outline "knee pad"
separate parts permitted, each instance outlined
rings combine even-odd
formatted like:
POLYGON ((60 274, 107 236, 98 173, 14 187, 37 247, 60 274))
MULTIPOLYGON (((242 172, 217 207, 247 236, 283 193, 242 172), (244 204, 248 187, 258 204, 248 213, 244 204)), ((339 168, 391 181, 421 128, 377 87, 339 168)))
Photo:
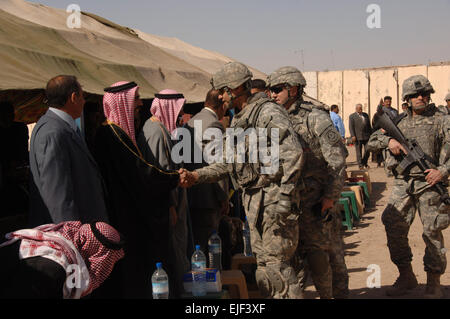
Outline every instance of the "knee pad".
POLYGON ((283 279, 280 272, 275 270, 271 267, 266 266, 264 267, 258 267, 255 274, 256 281, 261 294, 263 298, 272 297, 277 293, 284 291, 285 285, 283 279))
POLYGON ((319 276, 326 274, 329 268, 329 258, 328 254, 323 251, 322 251, 316 250, 318 251, 313 251, 307 254, 308 264, 309 268, 312 273, 319 276))
POLYGON ((280 268, 283 279, 285 283, 285 287, 288 289, 279 297, 293 299, 304 299, 303 293, 305 286, 303 275, 303 269, 300 271, 291 265, 282 263, 280 268))

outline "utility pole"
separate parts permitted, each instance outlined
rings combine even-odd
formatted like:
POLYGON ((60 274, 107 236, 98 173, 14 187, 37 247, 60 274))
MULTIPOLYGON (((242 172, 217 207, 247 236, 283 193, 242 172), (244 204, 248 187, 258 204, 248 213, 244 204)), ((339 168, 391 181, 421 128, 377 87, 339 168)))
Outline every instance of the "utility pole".
POLYGON ((299 49, 301 50, 295 50, 294 52, 295 54, 300 53, 301 55, 301 63, 302 67, 301 71, 304 72, 305 70, 304 58, 304 54, 303 49, 299 49))
POLYGON ((332 64, 332 68, 335 69, 335 64, 333 50, 331 50, 331 56, 332 64))

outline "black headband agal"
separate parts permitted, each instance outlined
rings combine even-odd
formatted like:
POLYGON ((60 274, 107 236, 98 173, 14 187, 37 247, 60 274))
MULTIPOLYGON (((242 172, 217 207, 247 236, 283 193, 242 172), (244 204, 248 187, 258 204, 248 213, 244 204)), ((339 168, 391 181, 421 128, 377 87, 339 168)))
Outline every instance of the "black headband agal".
POLYGON ((155 93, 155 97, 159 99, 179 99, 184 98, 184 95, 179 93, 180 94, 161 94, 157 93, 156 95, 155 93))
POLYGON ((123 248, 124 246, 124 240, 122 239, 118 242, 114 242, 110 240, 106 237, 98 230, 96 226, 96 222, 91 222, 90 225, 91 230, 98 241, 104 246, 109 249, 114 250, 119 250, 123 248))
POLYGON ((134 82, 130 82, 123 84, 123 85, 111 87, 105 88, 104 91, 108 93, 115 93, 127 90, 137 86, 138 85, 134 82))

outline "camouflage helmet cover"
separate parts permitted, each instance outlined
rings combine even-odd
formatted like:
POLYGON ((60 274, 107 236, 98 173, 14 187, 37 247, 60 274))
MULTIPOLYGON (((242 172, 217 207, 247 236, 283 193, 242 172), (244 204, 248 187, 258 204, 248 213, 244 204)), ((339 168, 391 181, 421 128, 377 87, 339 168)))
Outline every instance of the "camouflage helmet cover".
POLYGON ((445 98, 445 101, 449 101, 450 99, 450 93, 448 93, 445 98))
POLYGON ((431 84, 427 78, 425 76, 421 75, 415 75, 408 78, 403 82, 402 89, 402 97, 406 102, 407 97, 411 95, 413 95, 419 92, 428 92, 433 93, 435 92, 431 84))
POLYGON ((268 85, 269 87, 275 86, 279 84, 288 84, 292 86, 299 86, 306 87, 306 81, 302 73, 297 68, 289 66, 285 66, 287 67, 282 67, 276 70, 269 75, 267 79, 268 85))
POLYGON ((214 89, 219 90, 225 87, 232 89, 234 89, 245 83, 251 79, 253 75, 249 69, 244 64, 237 62, 230 62, 225 64, 221 69, 214 73, 211 80, 211 84, 214 89))

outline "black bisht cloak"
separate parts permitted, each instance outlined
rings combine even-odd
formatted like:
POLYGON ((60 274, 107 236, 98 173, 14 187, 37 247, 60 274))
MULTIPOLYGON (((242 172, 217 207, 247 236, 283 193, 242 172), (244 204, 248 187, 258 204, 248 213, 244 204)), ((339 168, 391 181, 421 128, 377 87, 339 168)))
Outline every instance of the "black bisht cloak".
POLYGON ((109 279, 91 295, 95 298, 151 298, 151 276, 156 267, 156 262, 162 262, 164 269, 168 272, 169 278, 172 272, 169 262, 169 192, 178 185, 179 177, 178 172, 167 172, 150 165, 143 160, 140 152, 126 133, 118 125, 110 124, 99 128, 95 136, 93 153, 105 182, 107 191, 106 200, 110 222, 125 238, 125 258, 117 263, 109 279))

